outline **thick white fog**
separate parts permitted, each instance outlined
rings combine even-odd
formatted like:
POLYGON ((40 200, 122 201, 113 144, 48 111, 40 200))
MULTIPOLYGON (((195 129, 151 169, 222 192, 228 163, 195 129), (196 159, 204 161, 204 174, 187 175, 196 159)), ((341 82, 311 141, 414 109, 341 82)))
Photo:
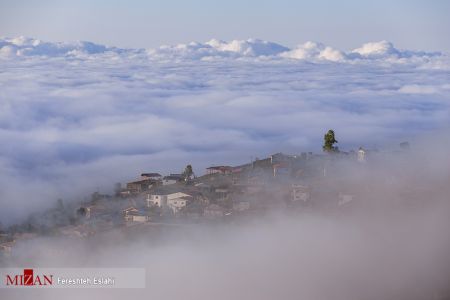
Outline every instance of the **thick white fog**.
MULTIPOLYGON (((358 196, 349 209, 317 210, 293 213, 280 210, 235 223, 216 225, 199 224, 161 230, 119 231, 102 234, 86 240, 55 238, 43 238, 21 243, 9 264, 44 267, 145 267, 147 272, 146 289, 142 290, 16 290, 1 290, 6 299, 22 299, 25 295, 38 299, 71 299, 104 297, 110 299, 121 299, 125 297, 143 297, 154 299, 334 299, 448 299, 450 282, 450 237, 448 230, 450 223, 450 174, 448 150, 450 143, 448 132, 442 132, 438 135, 420 140, 410 152, 391 155, 385 154, 365 164, 346 162, 339 164, 330 177, 331 183, 338 182, 341 189, 353 190, 358 196)), ((324 184, 322 189, 328 189, 331 185, 324 184)))
POLYGON ((389 42, 369 43, 347 53, 318 43, 309 42, 292 49, 273 43, 257 40, 223 42, 215 40, 205 43, 193 43, 149 49, 121 49, 84 42, 62 44, 22 38, 0 39, 0 219, 4 225, 25 217, 28 213, 54 204, 57 198, 67 200, 87 195, 94 191, 109 192, 115 182, 134 179, 141 171, 178 172, 189 162, 200 176, 210 164, 239 164, 280 151, 293 154, 305 151, 320 151, 323 133, 332 127, 336 132, 340 147, 346 150, 363 146, 370 148, 388 148, 402 141, 449 126, 450 63, 446 54, 398 50, 389 42))

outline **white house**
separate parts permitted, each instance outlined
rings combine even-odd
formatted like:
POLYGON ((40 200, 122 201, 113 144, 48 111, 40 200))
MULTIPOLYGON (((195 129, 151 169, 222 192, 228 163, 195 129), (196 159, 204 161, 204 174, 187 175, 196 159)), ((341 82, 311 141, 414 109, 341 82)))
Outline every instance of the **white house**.
POLYGON ((12 241, 10 242, 4 242, 0 243, 0 255, 9 256, 11 255, 12 249, 15 242, 16 241, 12 241))
POLYGON ((157 206, 160 207, 166 206, 167 202, 167 195, 163 194, 147 194, 147 200, 146 198, 147 203, 147 207, 157 206))
POLYGON ((360 147, 357 153, 357 158, 358 162, 365 162, 366 160, 365 155, 366 157, 366 153, 365 150, 361 147, 360 147))
POLYGON ((338 198, 338 206, 341 206, 353 201, 354 200, 354 196, 350 194, 347 194, 339 193, 338 198))
POLYGON ((308 187, 296 184, 293 184, 292 187, 292 199, 294 202, 297 201, 301 201, 306 202, 309 200, 310 200, 311 195, 310 194, 310 190, 308 187))
POLYGON ((174 213, 178 212, 179 211, 183 208, 187 206, 188 202, 193 198, 189 196, 185 197, 180 197, 178 198, 168 199, 167 204, 168 207, 171 208, 174 213))
POLYGON ((150 220, 149 216, 141 215, 128 215, 126 219, 125 220, 129 222, 141 223, 148 222, 150 220))
POLYGON ((149 217, 140 213, 139 210, 134 207, 130 207, 123 210, 124 220, 127 222, 145 222, 149 221, 149 217))
POLYGON ((177 192, 173 193, 165 193, 147 194, 147 206, 149 207, 153 206, 157 206, 161 208, 166 208, 164 207, 172 208, 173 212, 177 212, 187 205, 189 201, 193 198, 191 195, 181 192, 177 192))

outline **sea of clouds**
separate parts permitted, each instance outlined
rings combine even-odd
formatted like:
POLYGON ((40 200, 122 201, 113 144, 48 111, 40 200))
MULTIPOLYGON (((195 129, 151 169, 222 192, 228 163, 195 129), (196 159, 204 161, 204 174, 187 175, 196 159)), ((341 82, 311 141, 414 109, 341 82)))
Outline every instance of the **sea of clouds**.
POLYGON ((53 205, 57 198, 70 199, 82 197, 94 191, 109 192, 115 182, 133 180, 141 171, 167 173, 178 173, 190 162, 199 176, 211 164, 240 164, 277 152, 294 154, 304 151, 320 151, 324 132, 330 128, 335 129, 340 148, 347 150, 361 146, 369 148, 391 148, 406 140, 412 141, 415 137, 450 127, 450 58, 444 53, 402 50, 385 41, 369 43, 350 51, 341 51, 319 43, 307 42, 292 49, 275 43, 254 39, 227 42, 216 40, 160 47, 156 49, 121 49, 87 42, 53 43, 23 37, 0 39, 0 220, 4 223, 24 217, 31 211, 53 205))

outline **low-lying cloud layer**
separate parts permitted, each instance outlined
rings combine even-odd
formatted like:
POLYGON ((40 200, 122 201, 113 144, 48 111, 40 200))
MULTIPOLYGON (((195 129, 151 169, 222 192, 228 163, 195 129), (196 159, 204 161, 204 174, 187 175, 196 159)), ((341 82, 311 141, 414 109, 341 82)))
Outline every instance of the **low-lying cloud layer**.
POLYGON ((246 163, 256 156, 263 157, 274 152, 298 153, 302 151, 320 151, 323 133, 333 127, 342 148, 372 147, 396 144, 424 133, 449 127, 450 76, 448 56, 444 54, 398 50, 389 42, 370 43, 352 51, 343 52, 321 44, 309 42, 292 49, 274 43, 258 40, 224 42, 215 40, 205 43, 193 43, 149 49, 120 49, 86 42, 68 43, 50 43, 21 37, 0 40, 0 186, 0 220, 5 223, 16 217, 24 217, 28 212, 54 203, 58 197, 68 199, 89 193, 97 189, 108 191, 116 181, 132 180, 140 171, 178 172, 190 162, 199 175, 209 164, 235 164, 246 163))
MULTIPOLYGON (((1 290, 5 299, 23 299, 31 296, 35 299, 68 299, 93 298, 118 299, 143 296, 156 299, 315 299, 319 300, 370 299, 397 299, 401 300, 448 299, 450 271, 450 237, 447 229, 450 224, 450 208, 448 199, 450 174, 447 150, 450 144, 450 137, 445 136, 425 140, 406 153, 380 156, 380 160, 361 164, 350 161, 340 161, 337 168, 330 168, 330 181, 323 179, 320 191, 333 191, 333 183, 338 182, 337 189, 354 191, 355 197, 353 201, 339 208, 319 208, 325 199, 314 193, 311 209, 279 209, 268 214, 250 215, 225 222, 192 224, 182 226, 140 225, 97 234, 93 237, 79 240, 61 237, 45 237, 18 242, 6 266, 61 267, 91 268, 96 267, 133 267, 146 269, 146 290, 66 289, 1 290), (429 144, 437 145, 431 150, 429 144)), ((275 202, 282 204, 283 200, 270 198, 275 202)))

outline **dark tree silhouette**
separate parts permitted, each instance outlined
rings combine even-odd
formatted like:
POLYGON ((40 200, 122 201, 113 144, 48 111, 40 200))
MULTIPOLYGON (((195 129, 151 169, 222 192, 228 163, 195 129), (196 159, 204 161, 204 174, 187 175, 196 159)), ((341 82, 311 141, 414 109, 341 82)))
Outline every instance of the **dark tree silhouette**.
POLYGON ((330 153, 335 152, 339 152, 339 150, 337 146, 334 146, 335 143, 339 143, 338 142, 335 138, 335 134, 333 130, 330 129, 324 136, 324 140, 323 151, 326 152, 330 153))
POLYGON ((186 166, 184 171, 183 174, 185 181, 189 181, 192 177, 194 173, 193 170, 192 166, 190 164, 186 166))

